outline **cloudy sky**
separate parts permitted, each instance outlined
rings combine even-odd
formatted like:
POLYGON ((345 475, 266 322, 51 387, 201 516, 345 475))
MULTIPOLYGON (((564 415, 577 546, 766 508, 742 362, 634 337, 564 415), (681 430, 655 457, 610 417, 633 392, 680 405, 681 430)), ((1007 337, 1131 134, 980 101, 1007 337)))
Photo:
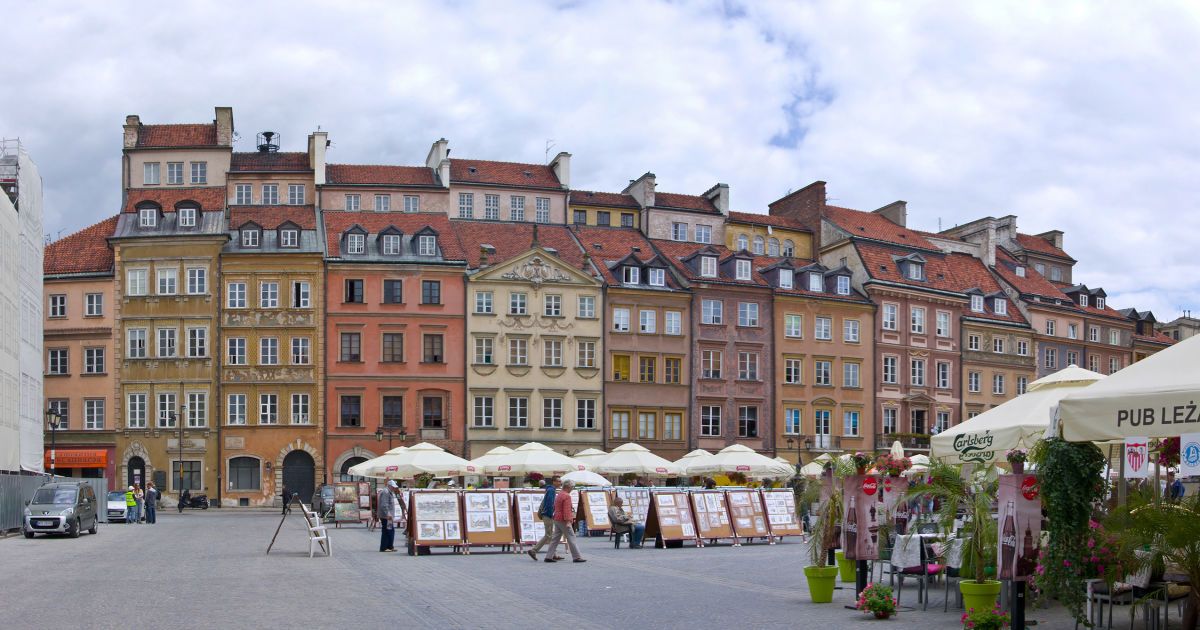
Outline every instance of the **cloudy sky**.
POLYGON ((232 105, 242 151, 251 149, 255 131, 280 131, 284 150, 303 150, 306 135, 318 127, 331 133, 331 162, 420 164, 433 139, 447 137, 455 156, 538 162, 562 149, 573 153, 573 187, 614 191, 647 170, 656 173, 661 191, 700 193, 717 181, 730 184, 734 209, 764 213, 766 203, 816 179, 828 181, 831 203, 870 210, 900 198, 909 202, 909 226, 930 231, 990 215, 1017 214, 1022 232, 1062 229, 1080 282, 1106 288, 1114 305, 1153 309, 1160 320, 1175 318, 1180 308, 1200 308, 1200 212, 1200 118, 1194 99, 1200 95, 1200 5, 1181 3, 1056 3, 560 2, 292 3, 20 3, 6 7, 0 135, 21 137, 44 175, 49 235, 67 234, 118 210, 121 125, 126 114, 139 113, 144 122, 208 122, 216 105, 232 105))

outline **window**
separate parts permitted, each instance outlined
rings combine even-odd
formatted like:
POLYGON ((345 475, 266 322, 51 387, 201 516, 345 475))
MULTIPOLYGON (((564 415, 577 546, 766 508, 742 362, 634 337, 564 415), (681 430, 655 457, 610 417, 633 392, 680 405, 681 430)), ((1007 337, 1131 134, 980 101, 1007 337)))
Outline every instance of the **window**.
POLYGON ((535 199, 536 209, 535 221, 538 223, 549 223, 550 219, 550 198, 538 197, 535 199))
POLYGON ((639 333, 652 334, 657 332, 656 319, 656 311, 650 310, 639 310, 639 333))
POLYGON ((339 360, 343 362, 357 362, 361 361, 361 334, 343 332, 340 336, 340 356, 339 360))
POLYGON ((718 350, 702 350, 702 378, 719 379, 722 377, 722 352, 718 350))
POLYGON ((782 250, 781 252, 783 257, 793 257, 795 249, 793 241, 789 239, 783 242, 782 250))
POLYGON ((784 382, 788 384, 802 384, 802 373, 803 359, 789 358, 785 359, 784 382))
POLYGON ((493 293, 490 291, 476 291, 474 295, 475 297, 475 307, 474 312, 477 314, 493 314, 493 293))
POLYGON ((132 393, 127 396, 126 422, 127 428, 136 429, 143 429, 147 427, 147 394, 143 393, 132 393))
POLYGON ((279 304, 279 282, 260 282, 260 295, 259 304, 260 308, 278 308, 279 304))
POLYGON ((191 184, 203 184, 207 183, 207 162, 190 162, 191 176, 191 184))
POLYGON ((1078 339, 1078 324, 1072 323, 1068 323, 1068 332, 1067 337, 1070 339, 1078 339))
POLYGON ((949 389, 951 386, 951 364, 946 362, 938 362, 936 365, 936 388, 949 389))
POLYGON ((709 299, 702 299, 702 324, 723 324, 723 302, 719 300, 709 299))
POLYGON ((405 213, 416 213, 420 211, 420 197, 416 195, 403 195, 403 202, 404 204, 403 209, 405 213))
POLYGON ((946 338, 951 337, 951 327, 950 312, 938 311, 936 315, 936 336, 946 338))
POLYGON ((527 305, 526 294, 522 292, 515 292, 510 294, 510 300, 509 313, 512 315, 523 315, 527 314, 527 305))
POLYGON ((190 358, 202 358, 207 357, 207 328, 190 328, 187 330, 188 336, 188 343, 187 356, 190 358))
POLYGON ((884 434, 893 434, 897 432, 897 409, 888 407, 883 409, 883 415, 882 428, 884 434))
POLYGON ((1100 372, 1100 357, 1092 352, 1089 356, 1089 370, 1096 372, 1100 372))
POLYGON ((822 275, 818 273, 808 273, 808 279, 809 291, 816 292, 824 292, 824 280, 822 275))
POLYGON ((1003 395, 1005 392, 1005 375, 1000 373, 993 374, 993 394, 998 395, 1003 395))
POLYGON ((709 277, 713 278, 717 277, 717 258, 712 256, 701 256, 700 276, 705 277, 709 277))
POLYGON ((912 307, 910 311, 911 326, 910 329, 913 334, 925 334, 925 309, 920 307, 912 307))
POLYGON ((611 416, 610 429, 611 437, 626 439, 629 437, 630 413, 622 411, 614 411, 611 416))
POLYGON ((579 225, 586 225, 587 221, 587 212, 583 210, 575 210, 573 213, 573 220, 574 224, 579 225))
POLYGON ((1105 298, 1097 296, 1095 300, 1095 307, 1102 310, 1105 309, 1105 298))
POLYGON ((207 293, 207 268, 194 268, 187 268, 187 293, 191 295, 202 295, 207 293))
POLYGON ((278 339, 273 337, 260 338, 259 361, 257 362, 261 365, 277 365, 279 362, 278 349, 278 339))
POLYGON ((976 334, 972 334, 968 336, 968 349, 974 351, 979 351, 981 348, 981 336, 976 334))
POLYGON ((292 308, 310 308, 310 283, 306 281, 296 281, 292 283, 292 308))
POLYGON ((342 395, 340 398, 340 411, 339 424, 343 427, 358 427, 362 426, 361 408, 361 397, 356 395, 342 395))
POLYGON ((982 295, 971 295, 971 310, 974 312, 984 312, 984 299, 982 295))
POLYGON ((160 163, 156 162, 148 162, 143 164, 143 185, 156 185, 160 184, 160 163))
POLYGON ((587 295, 582 295, 578 297, 578 318, 595 318, 595 296, 587 295))
POLYGON ((934 433, 940 433, 946 431, 950 426, 950 412, 942 411, 938 411, 936 414, 934 433))
POLYGON ((156 270, 157 282, 157 295, 176 295, 177 289, 178 269, 172 268, 161 268, 156 270))
POLYGON ((883 316, 881 322, 881 328, 884 330, 897 330, 897 321, 898 305, 885 303, 883 306, 883 316))
POLYGON ((754 406, 739 406, 738 425, 738 431, 739 437, 745 437, 750 438, 758 436, 758 407, 754 406))
POLYGON ((423 363, 444 363, 444 337, 440 334, 427 334, 423 336, 423 363))
POLYGON ((187 419, 187 424, 188 428, 201 428, 207 426, 207 394, 202 392, 188 392, 187 419))
POLYGON ((627 213, 622 213, 620 221, 621 221, 621 227, 625 227, 630 228, 634 227, 634 218, 633 214, 627 213))
POLYGON ((785 289, 792 289, 793 287, 794 274, 792 270, 788 269, 780 269, 778 273, 778 283, 780 288, 785 289))
POLYGON ((510 220, 515 221, 525 221, 525 216, 524 212, 525 206, 525 196, 510 196, 510 220))
POLYGON ((291 205, 303 205, 305 202, 305 186, 302 184, 288 184, 288 203, 291 205))
POLYGON ((197 212, 195 208, 179 208, 177 211, 178 223, 179 227, 196 227, 197 221, 197 212))
POLYGON ((1018 340, 1016 344, 1016 351, 1017 355, 1022 356, 1028 356, 1028 341, 1024 340, 1018 340))
POLYGON ((814 364, 814 385, 823 386, 832 386, 832 361, 818 360, 814 364))
POLYGON ((860 413, 857 411, 844 411, 843 416, 843 436, 858 436, 859 432, 859 427, 860 413))
POLYGON ((52 375, 65 375, 69 373, 69 351, 66 349, 50 349, 48 352, 48 373, 52 375))
POLYGON ((1050 336, 1054 336, 1056 331, 1056 321, 1051 319, 1046 321, 1046 327, 1045 325, 1046 334, 1050 336))
POLYGON ((784 327, 785 336, 791 338, 802 338, 803 322, 803 316, 798 314, 785 314, 784 327))
POLYGON ((912 280, 919 280, 925 280, 924 267, 923 263, 915 262, 909 262, 906 266, 906 277, 912 280))
POLYGON ((494 398, 491 396, 475 396, 473 400, 473 423, 475 427, 494 427, 494 398))
POLYGON ((577 367, 582 368, 595 368, 596 341, 577 341, 577 367))
POLYGON ((346 250, 346 254, 363 254, 365 251, 365 235, 360 233, 351 233, 346 235, 346 241, 347 245, 346 250))
POLYGON ((736 260, 735 269, 735 278, 738 280, 751 280, 751 263, 747 260, 736 260))
POLYGON ((1100 343, 1101 331, 1100 327, 1096 326, 1093 326, 1089 328, 1089 341, 1096 343, 1100 343))
MULTIPOLYGON (((278 205, 279 201, 278 188, 278 184, 263 184, 261 190, 261 203, 264 205, 278 205)), ((357 206, 353 209, 357 210, 357 206)))
POLYGON ((528 426, 528 397, 510 397, 508 400, 509 405, 508 418, 508 426, 515 428, 524 428, 528 426))
POLYGON ((183 183, 183 162, 167 162, 168 170, 168 176, 167 183, 177 185, 183 183))
POLYGON ((159 393, 157 407, 157 426, 160 428, 172 428, 176 426, 177 415, 176 398, 176 394, 172 393, 159 393))
POLYGON ((721 422, 722 410, 720 406, 712 405, 701 406, 701 436, 721 436, 721 422))
POLYGON ((543 365, 547 367, 563 367, 562 348, 563 340, 557 339, 544 339, 543 350, 543 365))
POLYGON ((458 196, 458 218, 468 219, 473 218, 473 193, 460 192, 458 196))
POLYGON ((1014 270, 1016 276, 1021 277, 1026 277, 1026 272, 1024 266, 1016 266, 1014 270))
POLYGON ((129 329, 127 332, 127 357, 133 359, 147 358, 147 330, 140 328, 138 329, 129 329))
POLYGON ((260 244, 260 230, 253 228, 245 228, 240 231, 241 242, 243 247, 258 247, 260 244))
POLYGON ((1028 378, 1023 376, 1017 378, 1017 394, 1022 395, 1027 392, 1028 382, 1028 378))
POLYGON ((747 235, 743 234, 739 234, 736 239, 736 250, 738 251, 749 250, 749 239, 747 235))
POLYGON ((767 255, 774 257, 778 257, 780 254, 780 244, 778 239, 774 238, 769 238, 767 245, 767 255))
POLYGON ((558 294, 545 294, 543 301, 543 314, 548 317, 558 317, 562 315, 562 296, 558 294))
POLYGON ((245 456, 230 458, 229 463, 228 477, 230 490, 258 490, 260 486, 261 473, 259 460, 253 457, 245 456))
POLYGON ((190 461, 172 461, 172 471, 169 483, 173 486, 182 485, 182 487, 173 487, 174 491, 181 492, 185 489, 196 491, 200 490, 202 486, 202 461, 192 460, 190 461))
POLYGON ((1089 303, 1089 296, 1086 294, 1079 294, 1079 305, 1082 307, 1087 307, 1089 303))
POLYGON ((664 358, 664 383, 671 384, 681 384, 682 359, 678 358, 664 358))
POLYGON ((386 364, 399 364, 404 361, 404 335, 400 332, 384 332, 383 337, 383 355, 378 359, 386 364))
POLYGON ((665 322, 664 329, 665 334, 670 335, 682 335, 681 312, 677 311, 664 311, 664 318, 665 322))
POLYGON ((850 295, 850 276, 837 276, 837 294, 842 295, 850 295))
POLYGON ((656 286, 660 287, 665 286, 665 269, 657 268, 650 268, 648 271, 648 281, 650 286, 656 286))
POLYGON ((391 196, 386 194, 376 194, 374 197, 374 211, 379 212, 390 212, 390 204, 391 196))
POLYGON ((1046 348, 1044 355, 1044 367, 1054 369, 1057 364, 1057 352, 1055 348, 1046 348))
POLYGON ((682 414, 677 412, 664 412, 663 419, 662 440, 682 440, 682 414))
POLYGON ((623 283, 628 284, 639 284, 640 271, 638 267, 630 266, 625 266, 622 268, 623 274, 623 283))
POLYGON ((707 244, 711 243, 711 226, 703 224, 698 224, 695 228, 695 242, 700 243, 707 244))
POLYGON ((344 303, 364 303, 364 281, 360 279, 346 279, 344 283, 344 303))
POLYGON ((53 318, 59 318, 66 317, 66 295, 57 294, 55 295, 51 295, 49 299, 50 307, 50 312, 49 316, 53 318))
POLYGON ((398 279, 385 279, 383 282, 383 294, 382 296, 384 304, 403 304, 403 281, 398 279))
POLYGON ((1005 351, 1005 339, 1001 337, 993 337, 993 352, 999 354, 1003 354, 1005 351))
POLYGON ((994 310, 997 315, 1007 315, 1007 301, 997 297, 994 301, 994 310))
POLYGON ((894 384, 898 384, 898 357, 892 356, 883 356, 882 377, 884 383, 894 384))
POLYGON ((785 435, 799 435, 801 431, 802 419, 802 413, 800 409, 794 408, 785 408, 785 420, 784 431, 785 435))
POLYGON ((382 244, 382 254, 386 256, 396 256, 401 254, 401 236, 398 234, 385 234, 381 236, 382 244))
POLYGON ((816 339, 821 340, 832 340, 832 319, 829 317, 815 317, 815 329, 814 334, 816 339))
POLYGON ((755 255, 763 255, 765 250, 764 249, 765 242, 762 236, 755 236, 753 240, 752 251, 755 255))
POLYGON ((227 365, 247 365, 247 342, 246 338, 229 337, 226 338, 227 346, 227 365))
POLYGON ((859 342, 859 337, 860 325, 858 320, 846 319, 843 326, 844 330, 844 341, 850 343, 855 343, 859 342))
POLYGON ((361 207, 361 196, 358 194, 345 194, 345 205, 347 211, 359 211, 361 207))
POLYGON ((439 429, 444 427, 444 399, 439 396, 426 396, 422 398, 422 428, 439 429))
POLYGON ((252 184, 235 184, 235 204, 240 205, 248 205, 253 203, 252 194, 252 184))
POLYGON ((422 304, 431 305, 441 305, 441 282, 433 280, 422 280, 422 304))
POLYGON ((759 304, 752 302, 740 302, 738 305, 738 326, 745 327, 755 327, 759 326, 759 304))
POLYGON ((1121 345, 1121 335, 1120 331, 1112 328, 1109 332, 1109 345, 1121 345))
POLYGON ((759 354, 752 352, 738 352, 738 380, 758 380, 759 354))
POLYGON ((925 386, 925 359, 912 359, 910 363, 911 372, 910 375, 910 381, 913 386, 925 386))
POLYGON ((852 388, 858 388, 861 386, 860 381, 860 364, 847 362, 843 364, 843 387, 852 388))
POLYGON ((677 241, 687 241, 688 227, 687 223, 676 222, 672 224, 672 240, 677 241))
POLYGON ((831 411, 827 410, 816 410, 814 413, 814 423, 815 445, 819 448, 830 448, 831 444, 829 437, 831 432, 831 411))
POLYGON ((1121 368, 1120 364, 1120 360, 1116 357, 1110 357, 1109 364, 1108 373, 1112 374, 1116 372, 1121 368))
POLYGON ((247 284, 244 282, 231 282, 227 284, 227 308, 246 308, 247 304, 247 284))
POLYGON ((1066 365, 1078 365, 1078 355, 1076 351, 1067 351, 1066 356, 1066 365))
POLYGON ((246 425, 247 401, 247 396, 244 394, 228 394, 227 399, 226 425, 246 425))
POLYGON ((88 293, 85 297, 85 316, 94 317, 103 316, 103 294, 99 293, 88 293))
POLYGON ((630 328, 630 309, 626 308, 613 308, 613 330, 617 332, 629 332, 630 328))
POLYGON ((630 379, 630 357, 626 355, 613 355, 612 359, 613 371, 613 381, 622 382, 628 382, 630 379))
POLYGON ((176 348, 177 336, 177 329, 173 328, 160 328, 156 330, 158 335, 157 356, 160 358, 173 358, 177 356, 176 348))
POLYGON ((477 337, 474 341, 474 363, 482 365, 490 365, 494 363, 494 339, 491 337, 477 337))
POLYGON ((527 351, 528 345, 528 340, 524 338, 509 338, 508 365, 528 365, 528 355, 527 351))
POLYGON ((543 428, 547 428, 558 429, 563 427, 562 421, 563 417, 563 399, 556 397, 543 399, 543 410, 542 414, 543 428))
POLYGON ((293 337, 291 340, 291 363, 294 365, 307 365, 311 363, 311 340, 307 337, 293 337))

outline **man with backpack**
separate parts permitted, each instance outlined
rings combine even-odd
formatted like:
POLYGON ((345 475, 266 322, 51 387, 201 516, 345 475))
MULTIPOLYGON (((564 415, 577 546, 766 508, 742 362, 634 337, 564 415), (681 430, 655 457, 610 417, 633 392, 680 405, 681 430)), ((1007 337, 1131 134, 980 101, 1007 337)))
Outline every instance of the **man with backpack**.
POLYGON ((533 548, 526 553, 537 562, 537 552, 555 538, 554 512, 557 489, 561 486, 561 478, 555 475, 546 487, 546 493, 538 510, 537 514, 544 524, 545 534, 533 548))

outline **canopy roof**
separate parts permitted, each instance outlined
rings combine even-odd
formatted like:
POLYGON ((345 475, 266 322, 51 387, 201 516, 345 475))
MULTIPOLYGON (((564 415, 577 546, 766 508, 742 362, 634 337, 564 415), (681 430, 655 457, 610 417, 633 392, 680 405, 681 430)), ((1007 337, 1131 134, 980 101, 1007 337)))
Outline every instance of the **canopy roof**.
POLYGON ((433 444, 421 443, 410 447, 398 447, 383 455, 351 467, 348 472, 352 475, 393 479, 410 479, 426 472, 440 477, 474 474, 478 471, 470 462, 454 455, 433 444))
POLYGON ((690 476, 694 475, 687 469, 690 465, 699 461, 706 457, 710 457, 712 453, 704 449, 695 449, 674 462, 680 467, 680 474, 683 476, 690 476))
POLYGON ((627 474, 631 473, 650 476, 671 477, 680 475, 680 468, 677 464, 652 453, 647 449, 635 443, 628 443, 614 449, 608 456, 594 463, 593 468, 596 472, 604 474, 627 474))
POLYGON ((688 466, 689 474, 730 473, 742 473, 748 477, 763 478, 792 476, 796 471, 791 464, 784 465, 769 457, 764 456, 741 444, 734 444, 723 449, 716 454, 702 459, 694 464, 688 466))
POLYGON ((610 481, 599 475, 590 471, 585 470, 581 471, 574 471, 561 476, 562 482, 570 481, 579 486, 609 486, 613 485, 610 481))
POLYGON ((490 475, 515 476, 524 475, 536 472, 545 475, 564 474, 568 472, 586 469, 583 464, 538 442, 529 442, 509 453, 496 455, 485 463, 483 472, 490 475))

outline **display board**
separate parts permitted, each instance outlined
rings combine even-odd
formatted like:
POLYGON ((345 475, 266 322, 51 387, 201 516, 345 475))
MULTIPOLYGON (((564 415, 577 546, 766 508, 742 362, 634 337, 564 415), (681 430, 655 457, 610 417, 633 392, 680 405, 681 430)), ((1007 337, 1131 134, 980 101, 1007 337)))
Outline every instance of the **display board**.
POLYGON ((410 510, 413 524, 410 535, 417 546, 436 546, 457 545, 463 543, 461 498, 458 492, 430 490, 412 493, 410 510))
POLYGON ((517 541, 523 544, 536 544, 545 534, 545 525, 537 515, 538 510, 544 498, 544 492, 535 490, 515 491, 512 496, 516 507, 517 541))
POLYGON ((1040 491, 1036 475, 1030 474, 1006 474, 999 477, 998 503, 999 507, 998 536, 999 580, 1026 581, 1033 575, 1037 565, 1038 549, 1041 538, 1041 525, 1042 521, 1040 491))
POLYGON ((777 489, 763 489, 761 494, 765 509, 768 525, 773 536, 790 536, 803 535, 804 530, 799 520, 796 508, 795 495, 791 489, 785 488, 777 489))
POLYGON ((734 534, 740 538, 767 537, 769 533, 765 512, 757 490, 746 489, 726 490, 727 503, 734 534))
POLYGON ((356 491, 358 496, 359 520, 368 524, 372 519, 371 500, 372 491, 370 482, 360 481, 357 485, 356 491))
POLYGON ((733 534, 726 502, 725 492, 713 490, 715 491, 698 491, 690 493, 690 497, 699 536, 703 539, 731 538, 733 534))
POLYGON ((621 497, 624 503, 624 508, 626 512, 634 520, 641 523, 646 523, 650 506, 650 489, 638 487, 617 487, 615 490, 617 496, 621 497))
POLYGON ((878 494, 881 490, 880 478, 874 475, 850 475, 843 480, 844 504, 842 535, 842 548, 846 560, 877 560, 879 551, 878 526, 881 509, 878 494))
POLYGON ((655 537, 657 546, 668 540, 698 540, 692 509, 687 494, 672 490, 652 491, 652 499, 646 523, 645 537, 655 537))
POLYGON ((490 491, 468 491, 463 493, 466 539, 469 544, 507 545, 515 541, 512 523, 512 506, 510 493, 503 490, 492 490, 490 491))
POLYGON ((603 490, 582 490, 578 511, 586 521, 588 530, 607 530, 612 526, 608 515, 609 499, 608 492, 603 490))
MULTIPOLYGON (((335 484, 334 508, 335 524, 361 522, 357 482, 339 482, 335 484)), ((369 513, 369 496, 367 507, 369 513)))

